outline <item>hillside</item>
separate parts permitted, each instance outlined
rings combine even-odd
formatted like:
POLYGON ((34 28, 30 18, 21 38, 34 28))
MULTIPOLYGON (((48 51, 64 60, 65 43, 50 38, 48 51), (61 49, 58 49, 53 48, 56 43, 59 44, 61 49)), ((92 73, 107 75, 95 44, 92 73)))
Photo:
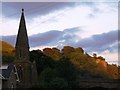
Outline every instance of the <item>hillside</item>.
POLYGON ((4 51, 10 52, 15 49, 14 48, 14 47, 8 43, 3 41, 0 41, 0 45, 2 45, 2 48, 0 48, 0 51, 4 51), (2 49, 3 50, 1 50, 1 49, 2 49))
POLYGON ((14 60, 15 52, 14 53, 15 49, 13 46, 6 42, 2 41, 0 41, 0 47, 1 45, 0 50, 1 53, 2 51, 2 61, 5 62, 12 62, 14 60))
POLYGON ((120 67, 117 67, 117 65, 111 65, 107 63, 105 59, 101 56, 97 56, 96 54, 93 54, 93 56, 91 56, 84 51, 81 47, 76 48, 69 46, 63 46, 65 47, 61 50, 60 50, 56 48, 44 48, 43 51, 39 50, 34 50, 30 52, 30 59, 32 62, 36 61, 36 63, 39 79, 39 85, 33 87, 42 88, 61 87, 61 88, 65 87, 66 88, 77 87, 75 88, 79 87, 80 80, 85 79, 85 80, 88 79, 92 80, 96 79, 100 80, 99 79, 103 80, 106 79, 120 79, 120 67))
POLYGON ((0 50, 2 53, 2 57, 14 57, 14 52, 15 48, 13 46, 6 42, 2 41, 0 41, 0 45, 2 45, 2 49, 1 47, 0 50))
POLYGON ((72 64, 76 67, 82 70, 88 71, 91 74, 97 75, 101 77, 110 77, 115 79, 120 78, 120 72, 118 68, 120 68, 120 67, 116 67, 118 66, 113 64, 112 65, 108 64, 105 59, 106 58, 101 57, 103 56, 98 56, 95 54, 92 55, 94 56, 91 56, 84 51, 81 47, 76 48, 69 46, 64 46, 64 48, 60 51, 59 49, 55 48, 47 48, 43 49, 43 53, 48 56, 52 58, 52 59, 56 61, 60 60, 60 58, 64 57, 69 59, 72 64))

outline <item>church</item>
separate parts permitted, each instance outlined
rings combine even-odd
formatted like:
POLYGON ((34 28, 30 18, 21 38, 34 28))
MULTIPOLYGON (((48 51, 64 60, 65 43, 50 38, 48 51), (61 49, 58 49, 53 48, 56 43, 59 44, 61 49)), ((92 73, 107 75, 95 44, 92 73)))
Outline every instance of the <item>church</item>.
MULTIPOLYGON (((28 38, 26 25, 24 13, 24 9, 22 9, 22 12, 20 21, 19 26, 18 33, 16 41, 15 50, 15 59, 13 63, 12 62, 12 66, 16 68, 15 70, 17 71, 14 72, 14 68, 11 68, 11 70, 8 70, 10 68, 6 68, 6 71, 5 69, 1 72, 7 74, 8 72, 9 71, 9 74, 8 79, 3 80, 3 77, 2 80, 4 84, 2 88, 11 88, 9 87, 16 88, 29 88, 33 85, 36 85, 38 81, 37 70, 35 61, 33 62, 30 61, 29 50, 30 46, 29 45, 29 40, 28 38), (17 77, 16 81, 12 82, 12 86, 11 83, 10 79, 11 80, 10 78, 12 77, 13 78, 15 77, 11 76, 9 75, 15 75, 10 73, 14 73, 13 72, 16 73, 17 73, 17 77), (5 84, 6 83, 8 84, 5 84)), ((1 76, 4 77, 4 76, 5 75, 1 76)), ((9 64, 8 67, 10 66, 9 64)))

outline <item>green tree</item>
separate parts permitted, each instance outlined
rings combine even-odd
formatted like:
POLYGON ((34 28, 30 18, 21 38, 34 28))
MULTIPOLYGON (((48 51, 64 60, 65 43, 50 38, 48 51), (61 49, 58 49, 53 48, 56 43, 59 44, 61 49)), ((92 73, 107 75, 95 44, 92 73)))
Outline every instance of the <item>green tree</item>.
POLYGON ((30 60, 33 62, 35 59, 38 73, 39 76, 41 72, 46 68, 51 67, 49 68, 54 68, 56 63, 53 59, 43 54, 42 51, 38 50, 34 50, 30 52, 30 60))
POLYGON ((64 58, 62 58, 58 61, 58 65, 57 65, 56 69, 58 72, 59 73, 59 77, 64 78, 68 83, 68 87, 73 87, 77 86, 78 83, 76 83, 77 75, 77 70, 74 66, 70 61, 68 58, 62 57, 64 58))

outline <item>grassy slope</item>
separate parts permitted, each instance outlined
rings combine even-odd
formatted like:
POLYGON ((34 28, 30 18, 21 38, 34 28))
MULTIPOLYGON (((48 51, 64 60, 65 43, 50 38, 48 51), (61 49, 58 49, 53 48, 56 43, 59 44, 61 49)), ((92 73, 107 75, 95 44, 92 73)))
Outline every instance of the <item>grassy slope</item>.
POLYGON ((14 53, 15 49, 13 46, 6 42, 2 41, 0 41, 0 52, 2 52, 2 57, 14 57, 14 53))

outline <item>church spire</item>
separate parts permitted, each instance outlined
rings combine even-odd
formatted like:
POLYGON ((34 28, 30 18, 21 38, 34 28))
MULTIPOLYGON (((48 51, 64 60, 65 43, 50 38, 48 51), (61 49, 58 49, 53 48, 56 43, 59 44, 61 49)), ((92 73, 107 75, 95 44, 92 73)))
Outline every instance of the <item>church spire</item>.
POLYGON ((32 84, 36 83, 38 83, 34 81, 38 79, 35 78, 35 76, 37 77, 37 75, 34 74, 37 74, 36 71, 37 73, 35 65, 36 64, 32 65, 31 61, 30 63, 29 54, 29 44, 27 32, 25 20, 24 13, 24 9, 22 9, 20 21, 19 26, 18 33, 16 41, 15 52, 15 59, 14 64, 15 64, 18 71, 18 74, 20 81, 18 84, 18 88, 30 88, 32 84))
POLYGON ((22 7, 22 11, 24 14, 24 9, 22 7))
POLYGON ((26 57, 26 60, 29 60, 29 44, 27 32, 25 20, 24 13, 24 9, 22 9, 22 12, 19 26, 17 38, 16 43, 15 49, 16 47, 16 53, 15 53, 17 61, 18 60, 24 60, 26 57))

